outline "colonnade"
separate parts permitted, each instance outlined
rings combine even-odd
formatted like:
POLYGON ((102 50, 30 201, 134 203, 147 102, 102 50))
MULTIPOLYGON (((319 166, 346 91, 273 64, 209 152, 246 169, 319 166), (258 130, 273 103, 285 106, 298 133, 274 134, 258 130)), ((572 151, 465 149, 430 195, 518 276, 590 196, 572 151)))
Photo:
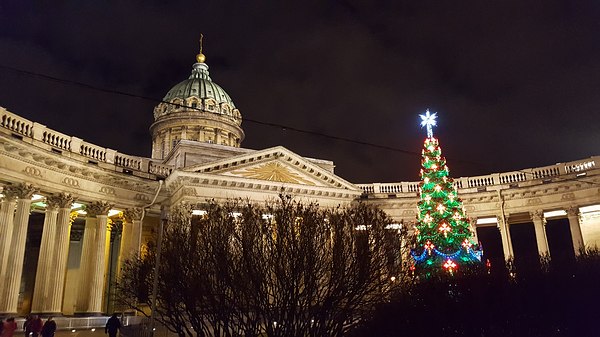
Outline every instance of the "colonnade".
MULTIPOLYGON (((550 256, 550 251, 546 231, 546 226, 547 220, 544 216, 544 210, 535 210, 528 213, 534 226, 538 254, 550 256)), ((584 247, 584 242, 580 225, 580 216, 579 207, 575 206, 569 206, 566 210, 567 217, 571 234, 572 242, 575 255, 579 255, 584 247)), ((505 216, 499 215, 497 218, 497 225, 500 231, 504 256, 507 260, 514 257, 514 251, 512 243, 510 225, 505 216)))
MULTIPOLYGON (((31 313, 49 316, 61 315, 65 288, 70 239, 71 225, 77 214, 71 210, 75 198, 65 192, 46 197, 43 227, 31 307, 31 313)), ((3 196, 0 205, 0 285, 0 316, 17 314, 19 294, 22 279, 27 231, 32 202, 31 197, 39 191, 29 184, 7 185, 2 192, 3 196)), ((76 296, 75 315, 90 316, 101 315, 103 311, 104 290, 107 261, 106 251, 107 247, 107 234, 110 230, 108 214, 113 205, 103 201, 94 201, 85 206, 85 221, 78 284, 76 296)), ((119 253, 119 270, 125 259, 140 253, 142 229, 141 217, 142 209, 134 208, 123 211, 123 228, 119 253)))

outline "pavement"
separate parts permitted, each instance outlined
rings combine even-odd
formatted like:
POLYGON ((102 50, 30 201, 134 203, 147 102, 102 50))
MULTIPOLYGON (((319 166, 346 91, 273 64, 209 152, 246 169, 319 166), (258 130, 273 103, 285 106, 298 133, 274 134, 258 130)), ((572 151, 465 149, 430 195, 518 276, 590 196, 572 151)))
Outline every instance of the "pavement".
MULTIPOLYGON (((104 328, 97 328, 93 329, 67 330, 59 330, 55 332, 55 337, 108 337, 108 334, 104 334, 104 328)), ((167 330, 163 328, 162 329, 158 328, 153 337, 172 337, 177 335, 171 333, 167 330)), ((131 333, 131 329, 128 329, 128 327, 124 327, 123 331, 119 332, 118 337, 141 337, 139 333, 135 334, 131 333)), ((20 337, 16 332, 15 337, 20 337)))

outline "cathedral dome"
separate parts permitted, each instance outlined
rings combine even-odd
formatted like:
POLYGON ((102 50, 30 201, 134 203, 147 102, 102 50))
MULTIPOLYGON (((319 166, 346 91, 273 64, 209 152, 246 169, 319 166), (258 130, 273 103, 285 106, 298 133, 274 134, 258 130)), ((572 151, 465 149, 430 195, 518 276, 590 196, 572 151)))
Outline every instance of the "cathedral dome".
POLYGON ((159 104, 154 109, 154 122, 150 128, 152 136, 152 159, 165 159, 181 140, 185 140, 215 144, 233 147, 239 147, 244 137, 244 132, 241 127, 242 119, 241 113, 235 106, 229 95, 218 85, 211 80, 204 55, 200 53, 196 57, 197 62, 193 64, 191 74, 189 78, 177 84, 170 89, 159 104))
POLYGON ((164 101, 171 102, 177 98, 185 100, 191 97, 195 97, 201 99, 213 98, 217 104, 226 103, 234 110, 235 106, 229 95, 217 84, 212 81, 209 75, 208 66, 204 63, 195 63, 192 68, 192 72, 189 78, 177 84, 169 90, 163 99, 164 101))

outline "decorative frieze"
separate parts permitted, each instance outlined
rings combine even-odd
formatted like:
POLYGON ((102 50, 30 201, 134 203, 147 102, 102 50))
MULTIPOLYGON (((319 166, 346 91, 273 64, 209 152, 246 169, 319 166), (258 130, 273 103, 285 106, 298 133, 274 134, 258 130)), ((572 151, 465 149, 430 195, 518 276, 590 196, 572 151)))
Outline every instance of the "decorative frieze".
POLYGON ((101 193, 109 195, 115 195, 116 193, 114 188, 109 187, 105 186, 102 186, 99 191, 101 193))
POLYGON ((73 187, 79 187, 79 182, 77 179, 70 177, 65 177, 62 182, 66 185, 73 187))
POLYGON ((41 170, 35 167, 29 166, 27 166, 22 172, 29 176, 37 178, 42 178, 41 170))

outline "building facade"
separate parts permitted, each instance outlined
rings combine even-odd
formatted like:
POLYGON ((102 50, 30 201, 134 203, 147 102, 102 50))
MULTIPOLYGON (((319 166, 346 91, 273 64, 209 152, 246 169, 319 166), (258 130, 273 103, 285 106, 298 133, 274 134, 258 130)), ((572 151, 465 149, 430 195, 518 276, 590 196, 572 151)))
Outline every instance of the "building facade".
MULTIPOLYGON (((283 193, 291 194, 301 201, 315 201, 325 208, 362 201, 380 206, 399 222, 409 226, 415 219, 419 182, 353 184, 336 175, 332 161, 303 157, 283 147, 253 150, 243 148, 242 116, 229 95, 211 79, 203 55, 199 55, 189 78, 174 86, 154 110, 154 123, 150 126, 152 158, 132 156, 60 132, 0 108, 0 295, 0 315, 22 315, 26 314, 95 316, 114 310, 114 298, 111 287, 124 260, 141 252, 159 223, 162 211, 184 201, 200 211, 207 199, 222 201, 232 198, 244 198, 259 203, 283 193)), ((552 256, 564 251, 565 242, 574 256, 582 247, 596 245, 600 240, 600 170, 597 166, 600 156, 546 167, 457 179, 456 186, 481 242, 500 247, 495 257, 504 260, 534 251, 552 256), (547 231, 555 223, 560 223, 558 234, 548 238, 547 231), (525 239, 514 246, 514 232, 520 231, 525 239), (533 245, 526 245, 532 234, 533 245)))

